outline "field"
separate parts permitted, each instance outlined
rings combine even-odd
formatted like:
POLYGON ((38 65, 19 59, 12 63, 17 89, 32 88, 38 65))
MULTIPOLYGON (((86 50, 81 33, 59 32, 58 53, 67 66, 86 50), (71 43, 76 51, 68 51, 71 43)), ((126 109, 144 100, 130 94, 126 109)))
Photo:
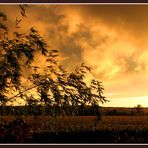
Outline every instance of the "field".
POLYGON ((1 126, 7 129, 6 135, 1 128, 1 143, 11 143, 16 142, 25 143, 23 142, 30 143, 148 143, 148 116, 103 116, 102 120, 96 123, 95 116, 73 116, 75 117, 67 116, 50 117, 48 116, 20 116, 24 120, 14 121, 15 117, 13 116, 5 116, 1 117, 1 126))

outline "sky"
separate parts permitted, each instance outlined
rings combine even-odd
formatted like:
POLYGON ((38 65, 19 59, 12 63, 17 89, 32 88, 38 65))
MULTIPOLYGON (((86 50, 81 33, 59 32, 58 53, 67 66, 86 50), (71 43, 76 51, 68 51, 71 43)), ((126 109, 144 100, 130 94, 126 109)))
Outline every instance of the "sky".
MULTIPOLYGON (((144 107, 148 107, 148 40, 148 5, 70 5, 66 4, 62 5, 43 5, 30 5, 26 12, 27 17, 24 19, 23 26, 24 30, 30 27, 35 27, 44 38, 48 44, 50 49, 55 49, 59 50, 61 59, 64 66, 71 71, 78 65, 83 62, 93 67, 94 77, 102 81, 105 89, 104 94, 110 102, 108 102, 103 106, 133 107, 140 103, 144 107)), ((8 25, 10 25, 13 31, 15 17, 20 17, 19 11, 19 7, 14 5, 0 5, 0 10, 6 12, 9 21, 8 25)), ((36 63, 42 65, 43 58, 37 55, 36 63)))

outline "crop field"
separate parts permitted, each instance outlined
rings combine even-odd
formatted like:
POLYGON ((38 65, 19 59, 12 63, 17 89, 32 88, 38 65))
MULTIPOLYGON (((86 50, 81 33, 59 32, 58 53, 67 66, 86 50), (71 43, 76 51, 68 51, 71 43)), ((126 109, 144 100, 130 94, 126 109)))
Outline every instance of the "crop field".
POLYGON ((1 126, 9 129, 11 126, 11 130, 7 130, 7 137, 3 138, 4 142, 7 142, 8 139, 11 139, 10 142, 13 142, 11 138, 10 137, 18 136, 17 139, 19 142, 46 143, 101 143, 139 143, 148 143, 148 116, 103 116, 101 121, 96 122, 95 116, 73 116, 75 117, 67 116, 50 117, 48 116, 22 116, 23 123, 15 122, 14 119, 16 118, 13 116, 5 116, 1 117, 1 126), (29 137, 28 139, 19 139, 21 134, 25 135, 29 137), (12 124, 14 120, 14 122, 16 123, 12 124), (14 127, 14 131, 12 130, 14 127))
MULTIPOLYGON (((97 125, 95 126, 95 116, 73 116, 75 117, 67 116, 52 117, 48 116, 22 116, 21 118, 28 124, 32 127, 32 131, 41 132, 47 131, 49 132, 53 131, 58 132, 68 130, 74 130, 72 131, 79 130, 90 130, 94 129, 94 125, 95 127, 95 129, 104 130, 121 130, 129 128, 129 129, 138 130, 144 130, 148 129, 148 116, 104 116, 101 121, 97 122, 97 125)), ((13 116, 3 116, 5 117, 1 117, 1 123, 2 125, 7 124, 13 121, 16 118, 13 116)))

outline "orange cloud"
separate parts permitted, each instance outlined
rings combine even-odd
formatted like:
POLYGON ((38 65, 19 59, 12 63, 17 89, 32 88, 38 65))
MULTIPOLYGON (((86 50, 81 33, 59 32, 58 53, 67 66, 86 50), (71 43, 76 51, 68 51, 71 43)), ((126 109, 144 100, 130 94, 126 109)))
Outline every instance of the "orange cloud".
MULTIPOLYGON (((105 88, 106 88, 105 92, 106 94, 115 93, 117 98, 132 96, 138 96, 136 95, 147 96, 148 94, 146 89, 148 86, 148 80, 146 76, 148 75, 148 49, 147 39, 148 29, 147 30, 148 23, 147 19, 148 11, 147 6, 117 5, 47 5, 30 5, 30 7, 27 11, 27 18, 23 21, 24 30, 28 28, 33 26, 37 28, 42 36, 44 37, 49 46, 49 49, 58 49, 60 52, 60 59, 66 68, 73 71, 74 67, 82 62, 94 66, 94 76, 104 82, 105 88)), ((15 18, 19 13, 19 9, 15 6, 0 6, 0 9, 5 10, 8 14, 10 20, 8 24, 14 26, 13 22, 15 18), (11 13, 13 10, 13 14, 11 13)), ((44 62, 44 58, 40 55, 36 55, 35 63, 42 65, 40 61, 44 62)))

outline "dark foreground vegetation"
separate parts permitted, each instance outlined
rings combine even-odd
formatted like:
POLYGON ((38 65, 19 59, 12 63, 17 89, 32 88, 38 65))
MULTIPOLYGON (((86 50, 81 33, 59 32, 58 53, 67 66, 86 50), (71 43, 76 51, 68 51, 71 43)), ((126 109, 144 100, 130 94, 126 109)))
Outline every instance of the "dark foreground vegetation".
POLYGON ((95 116, 60 116, 56 117, 44 116, 18 116, 17 119, 13 116, 2 116, 1 119, 0 136, 1 134, 0 142, 3 143, 148 143, 148 116, 104 116, 98 123, 95 116))
POLYGON ((94 108, 90 106, 81 106, 77 107, 77 111, 74 116, 71 111, 72 107, 68 106, 63 115, 59 114, 62 112, 62 108, 52 108, 40 106, 25 106, 4 106, 0 108, 1 115, 0 118, 0 143, 148 143, 148 108, 139 108, 138 106, 134 108, 121 108, 105 107, 99 108, 102 112, 102 116, 96 116, 94 108))

